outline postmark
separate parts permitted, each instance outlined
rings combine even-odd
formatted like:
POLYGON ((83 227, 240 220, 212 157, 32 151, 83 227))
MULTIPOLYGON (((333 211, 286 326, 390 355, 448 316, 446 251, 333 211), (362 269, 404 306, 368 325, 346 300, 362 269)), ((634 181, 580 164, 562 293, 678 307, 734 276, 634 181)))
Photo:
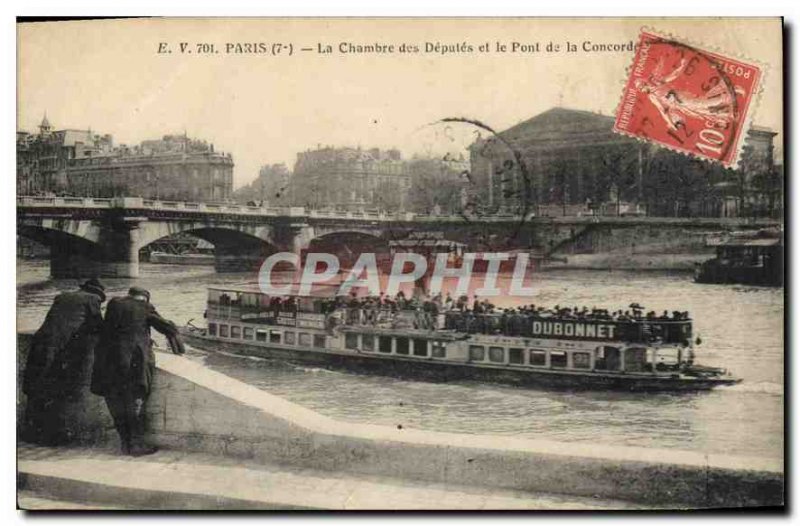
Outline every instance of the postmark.
POLYGON ((737 166, 750 116, 763 76, 763 68, 759 65, 705 50, 643 30, 616 114, 614 131, 733 168, 737 166))
POLYGON ((422 140, 433 145, 429 149, 438 153, 433 154, 446 169, 440 174, 439 181, 448 181, 455 184, 462 195, 444 212, 460 219, 460 223, 471 233, 470 244, 483 251, 507 250, 518 248, 522 242, 524 224, 534 215, 536 189, 524 156, 513 140, 480 119, 461 115, 444 117, 420 127, 422 140), (488 221, 502 222, 503 228, 477 228, 488 221), (476 160, 489 160, 489 164, 477 162, 483 166, 476 168, 476 160), (463 158, 466 162, 452 161, 463 158))

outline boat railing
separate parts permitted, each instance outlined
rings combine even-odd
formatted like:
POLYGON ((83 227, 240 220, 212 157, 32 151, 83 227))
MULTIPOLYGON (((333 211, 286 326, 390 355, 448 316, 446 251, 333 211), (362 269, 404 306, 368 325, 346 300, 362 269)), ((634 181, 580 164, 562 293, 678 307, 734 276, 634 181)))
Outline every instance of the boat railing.
POLYGON ((500 313, 476 314, 472 312, 446 311, 444 328, 461 332, 483 334, 494 334, 510 336, 552 338, 559 339, 591 339, 597 331, 590 332, 586 330, 578 331, 574 326, 591 327, 604 326, 605 334, 614 334, 613 339, 634 342, 656 342, 685 344, 691 341, 691 319, 676 320, 648 319, 621 320, 608 317, 548 317, 517 313, 512 314, 500 313))
MULTIPOLYGON (((401 326, 432 330, 448 330, 470 334, 476 334, 565 339, 611 339, 628 342, 677 344, 688 345, 692 338, 692 323, 690 319, 642 319, 624 320, 602 317, 549 317, 518 313, 476 313, 456 310, 442 311, 438 309, 392 305, 352 306, 330 304, 316 314, 335 315, 332 323, 350 326, 368 325, 401 326)), ((211 317, 227 319, 242 319, 243 315, 262 314, 256 318, 268 324, 269 319, 287 315, 294 316, 299 312, 296 308, 248 305, 233 302, 229 303, 208 303, 208 313, 211 317)))

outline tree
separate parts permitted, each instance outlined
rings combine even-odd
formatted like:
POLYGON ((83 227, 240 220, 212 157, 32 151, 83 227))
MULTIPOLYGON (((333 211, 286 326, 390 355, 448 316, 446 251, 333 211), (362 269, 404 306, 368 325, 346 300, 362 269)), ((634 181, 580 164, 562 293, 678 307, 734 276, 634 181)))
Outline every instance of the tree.
POLYGON ((409 161, 409 168, 411 180, 408 195, 408 204, 407 208, 411 211, 424 214, 430 214, 437 210, 444 214, 458 214, 461 210, 461 197, 463 185, 461 173, 440 159, 418 158, 409 161))
POLYGON ((267 204, 273 206, 277 205, 282 206, 289 204, 289 184, 291 180, 291 174, 285 164, 277 164, 265 165, 260 168, 258 177, 250 183, 234 191, 233 196, 234 200, 241 203, 256 202, 267 204))
POLYGON ((393 180, 383 180, 377 184, 374 190, 374 195, 372 201, 374 206, 381 210, 389 212, 397 212, 403 207, 404 196, 402 195, 403 189, 397 181, 393 180))
POLYGON ((777 205, 779 198, 783 192, 782 183, 780 172, 776 167, 771 170, 759 172, 752 177, 752 189, 757 203, 765 203, 761 207, 761 212, 769 217, 776 217, 777 205))
POLYGON ((632 146, 626 145, 620 147, 604 149, 600 155, 601 182, 598 186, 603 195, 599 196, 600 200, 606 200, 611 193, 614 187, 616 215, 620 214, 620 201, 624 198, 638 201, 640 192, 632 192, 641 184, 639 174, 643 160, 638 149, 638 145, 632 146))

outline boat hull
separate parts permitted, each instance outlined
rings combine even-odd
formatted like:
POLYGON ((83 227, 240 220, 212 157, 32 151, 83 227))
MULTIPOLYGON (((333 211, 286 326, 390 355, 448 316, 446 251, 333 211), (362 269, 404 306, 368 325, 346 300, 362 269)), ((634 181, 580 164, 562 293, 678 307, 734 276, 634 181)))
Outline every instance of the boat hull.
POLYGON ((732 378, 702 378, 670 377, 641 374, 613 374, 590 372, 543 370, 489 366, 479 366, 468 363, 457 363, 432 360, 418 360, 393 356, 389 358, 373 353, 344 354, 323 349, 307 348, 300 350, 283 347, 258 345, 241 342, 232 343, 207 336, 200 331, 183 330, 182 333, 187 343, 196 348, 212 352, 217 351, 311 365, 336 370, 342 370, 362 374, 379 375, 405 379, 413 379, 438 382, 470 382, 493 383, 529 388, 580 390, 651 391, 703 391, 722 385, 732 385, 740 381, 732 378))
POLYGON ((215 263, 215 258, 213 254, 179 254, 153 253, 150 256, 149 262, 155 264, 188 265, 206 265, 213 266, 215 263))

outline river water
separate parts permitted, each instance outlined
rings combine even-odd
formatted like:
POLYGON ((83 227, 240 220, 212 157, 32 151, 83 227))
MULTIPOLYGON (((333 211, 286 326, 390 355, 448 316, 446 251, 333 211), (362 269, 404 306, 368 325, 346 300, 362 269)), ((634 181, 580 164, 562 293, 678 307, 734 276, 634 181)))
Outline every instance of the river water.
MULTIPOLYGON (((337 372, 260 359, 189 350, 190 356, 214 369, 343 422, 363 422, 442 431, 504 435, 569 442, 585 442, 693 450, 702 452, 783 458, 783 380, 783 289, 722 285, 696 285, 687 273, 610 271, 547 271, 536 274, 534 285, 538 295, 525 301, 543 305, 595 306, 615 310, 635 301, 652 310, 689 310, 695 321, 694 333, 703 340, 696 350, 698 363, 724 367, 745 381, 741 384, 703 393, 679 394, 654 394, 606 392, 555 392, 476 383, 445 384, 403 380, 337 372)), ((104 279, 109 295, 124 294, 133 282, 149 289, 159 313, 181 324, 192 318, 201 326, 207 286, 242 282, 252 277, 244 274, 215 274, 211 267, 141 264, 142 275, 138 280, 104 279)), ((35 330, 41 322, 55 294, 76 287, 75 280, 50 280, 47 261, 19 261, 17 271, 18 330, 35 330)), ((514 305, 512 298, 494 300, 502 306, 514 305)))

